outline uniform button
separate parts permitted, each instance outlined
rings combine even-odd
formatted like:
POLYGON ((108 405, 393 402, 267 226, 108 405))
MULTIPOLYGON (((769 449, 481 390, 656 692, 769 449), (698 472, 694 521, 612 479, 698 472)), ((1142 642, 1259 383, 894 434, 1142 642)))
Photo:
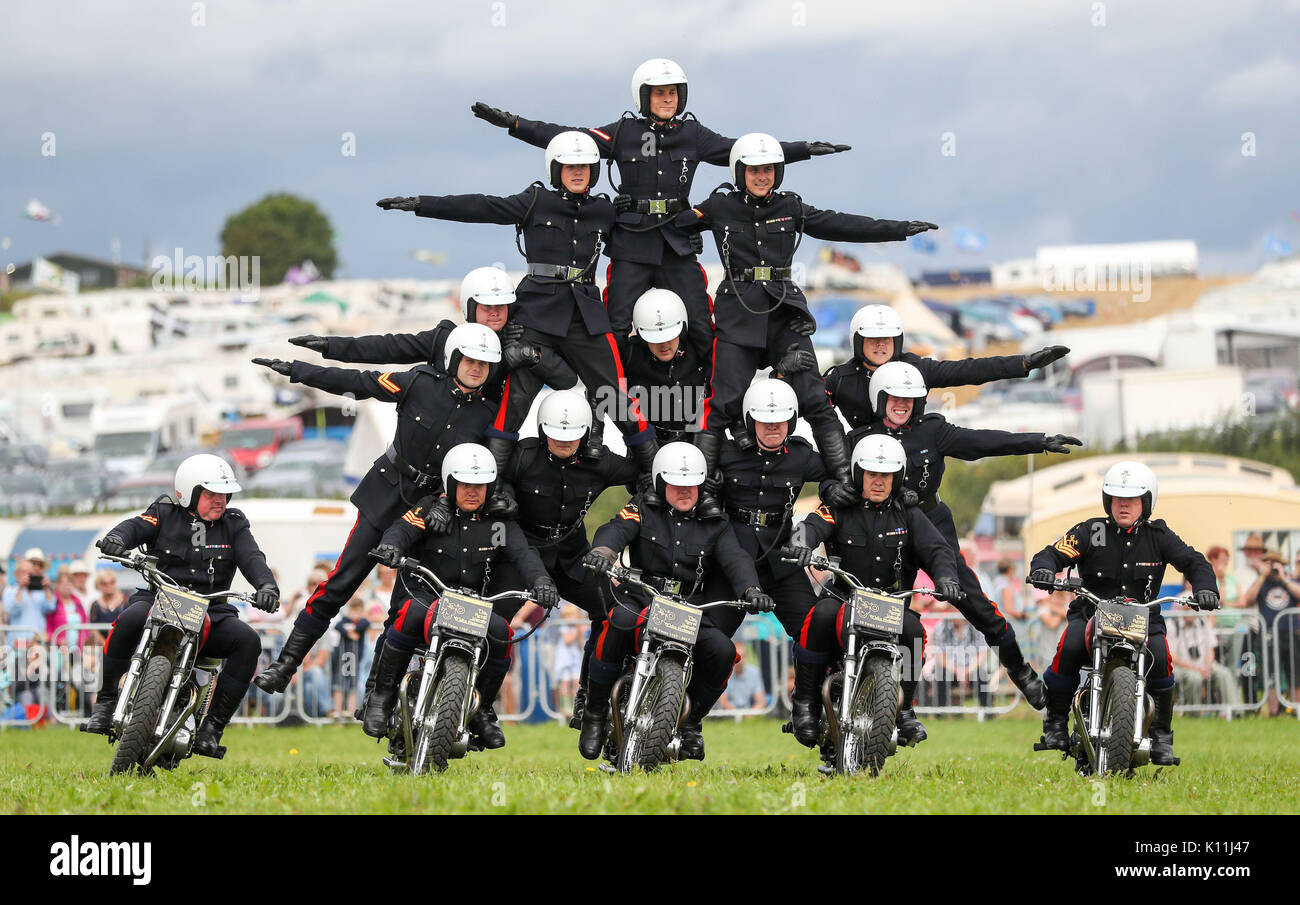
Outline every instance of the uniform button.
POLYGON ((676 541, 677 546, 678 545, 682 544, 681 543, 680 539, 679 541, 676 541))
POLYGON ((385 472, 385 469, 381 467, 379 470, 381 473, 385 472))
POLYGON ((878 561, 882 558, 879 556, 877 556, 876 559, 878 561))
POLYGON ((546 225, 550 226, 551 225, 552 225, 551 221, 547 220, 549 221, 546 221, 546 225))
POLYGON ((420 421, 422 417, 417 415, 415 418, 416 421, 420 421))
POLYGON ((659 170, 661 171, 658 171, 658 174, 661 175, 663 174, 663 171, 659 170))
POLYGON ((467 548, 462 548, 462 552, 468 552, 467 548))

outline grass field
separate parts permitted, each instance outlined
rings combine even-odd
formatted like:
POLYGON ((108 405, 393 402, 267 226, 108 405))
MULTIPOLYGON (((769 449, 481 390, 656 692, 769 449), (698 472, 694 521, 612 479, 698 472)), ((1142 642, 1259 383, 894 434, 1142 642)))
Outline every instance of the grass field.
POLYGON ((928 720, 931 740, 891 758, 881 778, 848 780, 819 776, 814 754, 796 745, 774 721, 710 722, 706 727, 708 760, 678 764, 650 775, 608 776, 578 756, 575 731, 551 725, 507 726, 507 747, 454 762, 445 774, 418 778, 392 775, 380 762, 382 749, 355 727, 231 728, 224 737, 231 751, 223 762, 191 757, 176 772, 148 778, 105 776, 112 751, 105 740, 62 728, 0 732, 0 801, 12 813, 609 813, 1300 813, 1300 720, 1179 719, 1175 725, 1180 768, 1143 768, 1134 779, 1111 778, 1099 783, 1078 777, 1058 755, 1029 750, 1039 733, 1038 720, 1011 718, 979 724, 972 720, 928 720))

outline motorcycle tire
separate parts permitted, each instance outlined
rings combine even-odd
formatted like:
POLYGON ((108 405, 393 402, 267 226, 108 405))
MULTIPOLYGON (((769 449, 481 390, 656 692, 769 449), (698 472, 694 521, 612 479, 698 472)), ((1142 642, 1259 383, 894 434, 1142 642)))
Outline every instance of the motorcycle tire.
POLYGON ((1099 746, 1098 759, 1098 774, 1125 773, 1131 768, 1136 720, 1136 675, 1130 667, 1117 666, 1110 671, 1103 684, 1101 706, 1102 714, 1100 725, 1104 738, 1099 746))
POLYGON ((164 656, 158 655, 151 658, 146 664, 129 707, 122 735, 116 748, 110 769, 110 775, 132 772, 152 772, 140 770, 140 765, 148 755, 172 668, 171 662, 164 656))
POLYGON ((432 726, 424 713, 416 715, 418 734, 414 741, 415 750, 411 768, 412 774, 419 775, 427 771, 431 765, 435 772, 442 772, 447 768, 453 746, 457 740, 469 687, 470 665, 464 654, 455 650, 448 650, 439 668, 439 673, 429 697, 426 713, 431 714, 432 726))
POLYGON ((638 766, 647 771, 652 770, 668 759, 668 748, 678 725, 685 693, 684 671, 682 662, 668 657, 661 657, 656 664, 655 672, 642 693, 637 711, 629 714, 625 724, 625 736, 623 750, 620 755, 619 771, 626 774, 638 766))
POLYGON ((874 777, 878 774, 891 752, 890 746, 897 719, 899 691, 892 658, 882 654, 868 656, 864 662, 857 683, 849 715, 849 724, 841 727, 842 743, 836 754, 836 770, 843 775, 854 775, 864 768, 874 777))

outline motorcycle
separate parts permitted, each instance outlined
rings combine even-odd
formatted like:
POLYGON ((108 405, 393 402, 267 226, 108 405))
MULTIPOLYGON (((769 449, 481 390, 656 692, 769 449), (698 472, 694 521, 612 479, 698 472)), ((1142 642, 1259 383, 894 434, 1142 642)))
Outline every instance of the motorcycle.
MULTIPOLYGON (((906 602, 916 591, 886 592, 863 585, 853 574, 841 568, 839 557, 813 556, 810 565, 839 577, 849 585, 842 668, 825 678, 822 687, 823 713, 820 746, 825 762, 818 768, 823 772, 851 776, 865 768, 872 777, 878 775, 888 757, 896 753, 898 744, 897 719, 899 696, 898 665, 905 654, 901 639, 906 602)), ((797 557, 783 557, 784 562, 799 563, 797 557)), ((787 723, 782 731, 793 732, 792 724, 787 723)))
MULTIPOLYGON (((100 555, 103 559, 120 563, 138 572, 156 593, 145 627, 133 654, 118 697, 108 735, 116 747, 109 775, 128 772, 151 773, 154 767, 171 770, 191 754, 197 728, 202 721, 223 661, 200 654, 208 606, 212 601, 239 600, 252 604, 253 596, 233 591, 199 594, 188 589, 157 569, 158 558, 137 553, 127 557, 100 555)), ((214 756, 220 760, 227 750, 221 745, 214 756)))
MULTIPOLYGON (((1194 599, 1167 595, 1144 605, 1124 596, 1105 600, 1088 591, 1076 577, 1043 589, 1071 591, 1096 606, 1087 628, 1091 665, 1082 668, 1080 684, 1072 699, 1069 750, 1061 753, 1062 759, 1074 757, 1076 770, 1082 775, 1116 773, 1131 774, 1135 768, 1150 763, 1151 744, 1149 729, 1155 705, 1146 691, 1147 645, 1150 618, 1164 602, 1175 602, 1198 609, 1194 599)), ((1048 746, 1041 737, 1034 750, 1060 750, 1048 746)))
POLYGON ((422 580, 438 598, 435 617, 430 627, 431 641, 426 650, 417 650, 417 664, 400 680, 397 703, 389 722, 389 755, 382 760, 394 773, 424 774, 431 769, 442 773, 452 759, 464 757, 473 747, 468 725, 481 703, 474 685, 488 654, 488 629, 495 601, 510 598, 533 599, 526 591, 507 591, 491 596, 480 596, 466 589, 452 589, 416 559, 403 557, 398 564, 398 571, 422 580))
POLYGON ((612 766, 601 765, 609 771, 628 775, 636 766, 648 771, 664 763, 678 761, 681 743, 679 728, 690 712, 686 692, 691 680, 693 647, 700 632, 703 612, 720 606, 747 607, 743 601, 721 601, 694 605, 679 595, 662 591, 642 579, 642 570, 613 565, 607 573, 610 578, 645 591, 651 600, 640 630, 640 646, 627 668, 611 688, 611 732, 605 753, 612 766))

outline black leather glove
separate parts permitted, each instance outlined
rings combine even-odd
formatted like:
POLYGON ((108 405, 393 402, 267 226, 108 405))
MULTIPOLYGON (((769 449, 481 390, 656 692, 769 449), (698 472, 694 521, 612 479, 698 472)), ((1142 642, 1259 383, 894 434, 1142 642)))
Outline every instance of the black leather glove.
POLYGON ((371 551, 370 556, 382 564, 392 568, 397 568, 403 556, 402 551, 394 545, 388 544, 381 544, 371 551))
POLYGON ((435 503, 425 515, 424 519, 427 531, 436 535, 446 535, 451 527, 452 513, 448 498, 445 494, 440 496, 435 503))
POLYGON ((744 593, 743 598, 748 604, 745 608, 746 612, 753 614, 772 612, 776 606, 774 600, 757 587, 750 587, 744 593))
POLYGON ((698 255, 703 253, 704 245, 702 232, 696 231, 691 231, 688 235, 688 239, 690 247, 692 253, 698 255))
POLYGON ((1218 609, 1220 605, 1220 599, 1218 593, 1212 590, 1201 590, 1196 592, 1195 597, 1198 609, 1205 611, 1210 611, 1218 609))
POLYGON ((860 493, 856 491, 852 484, 841 481, 834 481, 827 484, 821 498, 829 506, 833 508, 846 508, 860 505, 863 499, 860 493))
POLYGON ((111 534, 96 542, 96 545, 101 552, 107 556, 126 557, 130 555, 130 550, 125 546, 120 537, 111 534))
POLYGON ((471 110, 474 116, 500 128, 510 128, 514 126, 517 120, 516 116, 505 111, 490 106, 481 101, 473 103, 471 110))
POLYGON ((1035 587, 1040 589, 1049 591, 1054 590, 1055 578, 1054 574, 1048 569, 1036 569, 1028 577, 1028 582, 1035 587))
POLYGON ((556 584, 553 579, 548 576, 543 576, 534 583, 532 591, 532 597, 536 603, 548 609, 555 606, 559 603, 559 596, 556 584))
POLYGON ((935 596, 950 602, 954 602, 960 600, 964 595, 957 580, 950 578, 940 578, 935 581, 935 596))
POLYGON ((809 567, 815 554, 812 549, 804 547, 792 546, 783 546, 780 551, 781 559, 790 559, 795 564, 802 567, 809 567))
POLYGON ((1045 366, 1068 355, 1070 351, 1068 347, 1061 345, 1054 345, 1035 351, 1024 356, 1026 372, 1045 366))
POLYGON ((607 574, 614 563, 614 558, 609 556, 603 551, 606 548, 594 548, 585 555, 582 560, 582 565, 599 575, 607 574))
POLYGON ((899 494, 899 502, 903 508, 908 508, 918 506, 921 501, 918 493, 910 488, 904 487, 899 494))
POLYGON ((293 337, 288 340, 290 344, 306 348, 322 354, 327 351, 328 342, 327 338, 314 335, 302 335, 293 337))
POLYGON ((494 494, 488 502, 485 510, 487 514, 509 519, 514 519, 518 517, 519 509, 517 501, 509 491, 503 489, 494 494))
POLYGON ((837 144, 821 141, 808 142, 808 149, 811 156, 820 156, 830 154, 843 152, 851 150, 851 146, 844 144, 837 144))
POLYGON ((523 324, 516 321, 508 321, 498 335, 501 343, 503 347, 512 343, 517 343, 522 340, 524 332, 524 328, 523 324))
POLYGON ((706 477, 701 487, 701 496, 717 497, 721 490, 723 484, 724 476, 720 469, 716 469, 706 477))
POLYGON ((505 346, 501 357, 507 370, 511 371, 536 367, 540 363, 541 355, 540 351, 536 346, 526 343, 510 343, 505 346))
POLYGON ((906 231, 907 236, 912 236, 926 231, 939 229, 938 225, 930 222, 922 221, 908 221, 906 231))
POLYGON ((817 323, 815 319, 808 315, 798 314, 789 322, 789 329, 795 333, 805 336, 811 336, 817 331, 817 323))
POLYGON ((633 200, 631 196, 626 194, 616 194, 613 199, 613 203, 616 213, 625 213, 631 211, 633 207, 633 200))
POLYGON ((1049 452, 1062 453, 1069 454, 1069 446, 1083 446, 1082 441, 1077 438, 1066 435, 1051 435, 1044 438, 1044 451, 1049 452))
POLYGON ((815 353, 800 348, 799 344, 790 344, 776 364, 776 372, 783 376, 788 376, 816 368, 817 362, 815 353))
POLYGON ((412 196, 394 196, 381 199, 375 204, 383 210, 391 210, 414 211, 418 208, 419 198, 412 196))
POLYGON ((264 585, 256 590, 254 597, 253 606, 262 611, 269 613, 274 613, 279 609, 280 595, 279 590, 273 585, 264 585))
POLYGON ((272 369, 276 372, 285 376, 290 376, 292 368, 292 362, 277 359, 255 358, 251 360, 255 364, 272 369))

